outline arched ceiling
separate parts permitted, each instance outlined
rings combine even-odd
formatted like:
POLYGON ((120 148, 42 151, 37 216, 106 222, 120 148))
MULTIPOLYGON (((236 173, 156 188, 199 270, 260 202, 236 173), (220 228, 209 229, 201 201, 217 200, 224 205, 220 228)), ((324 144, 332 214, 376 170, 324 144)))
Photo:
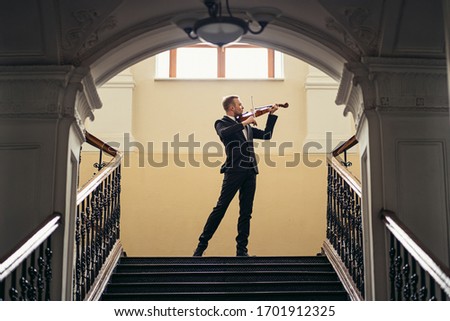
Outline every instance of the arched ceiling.
MULTIPOLYGON (((57 65, 70 64, 90 67, 96 83, 101 84, 123 69, 162 50, 193 43, 181 30, 172 23, 173 18, 181 14, 192 13, 207 16, 206 8, 201 0, 53 0, 25 0, 17 1, 1 0, 0 21, 0 65, 57 65)), ((229 0, 231 9, 235 14, 244 14, 246 10, 257 7, 275 7, 281 10, 281 16, 267 27, 261 35, 246 35, 242 41, 275 48, 303 60, 321 69, 336 79, 340 79, 343 63, 350 61, 359 61, 362 56, 436 58, 445 58, 444 32, 441 0, 288 0, 229 0)))

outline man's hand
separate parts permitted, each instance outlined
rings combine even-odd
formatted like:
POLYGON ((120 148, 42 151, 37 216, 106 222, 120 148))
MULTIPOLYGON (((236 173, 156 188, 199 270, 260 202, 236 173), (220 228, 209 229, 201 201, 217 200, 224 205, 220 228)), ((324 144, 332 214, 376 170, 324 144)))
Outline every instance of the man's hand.
POLYGON ((253 124, 251 125, 257 126, 256 120, 255 120, 254 116, 251 116, 249 117, 241 123, 244 125, 253 124))
POLYGON ((278 109, 279 108, 277 104, 274 104, 270 109, 270 114, 271 114, 275 113, 278 109))

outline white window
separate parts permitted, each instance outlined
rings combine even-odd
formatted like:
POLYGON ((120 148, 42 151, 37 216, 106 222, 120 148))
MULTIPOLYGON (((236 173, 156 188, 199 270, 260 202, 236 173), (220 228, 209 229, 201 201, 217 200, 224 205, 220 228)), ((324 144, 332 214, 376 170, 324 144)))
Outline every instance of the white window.
POLYGON ((268 62, 269 58, 268 50, 264 48, 227 48, 225 52, 225 78, 267 78, 269 74, 268 62))
POLYGON ((192 46, 169 50, 159 54, 156 57, 156 78, 204 79, 226 78, 233 79, 266 79, 283 78, 284 74, 283 67, 283 54, 274 50, 245 44, 236 44, 221 48, 212 47, 204 44, 198 44, 192 46))
POLYGON ((216 76, 217 64, 217 50, 214 48, 202 48, 189 47, 185 48, 181 48, 177 49, 176 56, 176 78, 213 78, 216 76))

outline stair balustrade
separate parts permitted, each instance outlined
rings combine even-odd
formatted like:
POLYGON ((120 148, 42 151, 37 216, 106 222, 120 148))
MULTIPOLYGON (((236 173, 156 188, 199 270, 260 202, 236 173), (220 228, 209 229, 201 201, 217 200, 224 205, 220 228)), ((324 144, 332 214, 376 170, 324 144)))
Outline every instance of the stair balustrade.
POLYGON ((38 301, 51 300, 52 272, 52 251, 51 238, 53 233, 60 226, 61 215, 57 213, 51 215, 43 222, 29 235, 12 250, 0 259, 0 301, 38 301))
POLYGON ((328 180, 327 197, 327 226, 326 235, 327 239, 324 243, 324 250, 340 277, 352 300, 364 300, 364 275, 363 242, 361 203, 361 183, 347 168, 352 165, 347 160, 346 151, 358 143, 354 136, 334 150, 332 154, 327 157, 328 171, 327 182, 328 180), (343 152, 345 156, 344 161, 338 158, 343 152))
MULTIPOLYGON (((324 250, 352 300, 364 300, 364 281, 363 236, 361 196, 361 183, 347 168, 352 165, 347 160, 346 151, 358 143, 354 135, 348 141, 337 147, 327 159, 328 164, 327 217, 327 239, 324 243, 324 250), (344 161, 338 157, 344 152, 344 161)), ((398 218, 394 213, 388 210, 381 210, 381 218, 385 224, 389 247, 389 263, 388 272, 390 284, 390 299, 395 301, 412 300, 450 300, 450 269, 431 253, 398 218)))
POLYGON ((86 300, 96 300, 100 296, 113 269, 122 252, 122 247, 120 243, 120 211, 121 167, 122 154, 90 133, 86 133, 86 142, 100 150, 100 160, 96 167, 100 170, 78 191, 77 200, 77 210, 75 226, 75 247, 74 252, 75 268, 73 278, 73 300, 77 301, 86 300), (102 151, 114 157, 108 164, 104 163, 101 159, 102 151))
POLYGON ((390 248, 389 255, 390 300, 397 301, 441 300, 444 301, 450 300, 450 269, 431 253, 398 218, 392 211, 386 210, 381 210, 381 218, 385 224, 389 239, 390 248))

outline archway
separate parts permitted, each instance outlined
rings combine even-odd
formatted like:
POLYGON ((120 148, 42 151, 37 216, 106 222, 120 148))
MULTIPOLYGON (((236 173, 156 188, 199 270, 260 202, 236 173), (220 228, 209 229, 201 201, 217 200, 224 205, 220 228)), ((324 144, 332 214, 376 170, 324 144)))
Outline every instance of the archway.
MULTIPOLYGON (((410 194, 425 188, 446 191, 441 195, 447 195, 449 175, 448 164, 448 93, 446 87, 444 36, 441 2, 364 1, 356 6, 354 1, 337 2, 332 0, 306 1, 276 1, 285 15, 259 36, 247 37, 244 41, 270 45, 309 62, 337 79, 341 78, 342 67, 347 61, 340 101, 363 118, 360 134, 364 138, 367 203, 369 251, 370 259, 366 266, 385 266, 384 228, 377 216, 380 209, 386 207, 405 214, 403 218, 420 231, 423 227, 423 213, 439 213, 432 226, 448 226, 438 222, 449 219, 446 197, 408 199, 410 194), (411 175, 403 175, 401 169, 410 168, 419 170, 428 179, 419 160, 406 157, 418 147, 422 154, 441 161, 436 167, 440 172, 424 183, 411 175), (430 88, 420 85, 431 81, 434 85, 430 88), (399 87, 413 89, 405 93, 399 87), (405 158, 394 158, 397 152, 405 158), (436 203, 445 210, 436 210, 436 203), (432 146, 424 143, 441 142, 432 146), (398 128, 399 120, 404 126, 398 128)), ((27 209, 18 211, 14 203, 22 202, 21 195, 12 195, 10 205, 5 207, 13 223, 31 213, 34 221, 24 228, 18 224, 23 233, 54 210, 65 214, 71 223, 71 204, 74 192, 70 173, 76 173, 77 150, 83 139, 81 131, 84 119, 98 104, 91 78, 99 85, 127 66, 164 49, 187 43, 186 35, 170 23, 172 17, 183 12, 205 12, 201 1, 170 1, 158 2, 110 0, 106 1, 80 1, 30 2, 25 12, 14 2, 8 2, 5 12, 9 13, 2 22, 9 35, 2 44, 1 63, 3 67, 2 136, 7 146, 15 146, 4 153, 15 156, 16 145, 24 145, 30 163, 41 165, 34 168, 36 181, 20 180, 24 191, 32 194, 27 209), (47 120, 44 128, 38 128, 36 118, 47 120)), ((386 298, 383 282, 388 278, 376 268, 367 280, 381 287, 373 297, 386 298)), ((20 163, 12 161, 7 174, 16 179, 23 176, 20 163)), ((433 229, 421 231, 421 238, 433 242, 433 229)), ((249 1, 238 5, 241 12, 257 2, 249 1)), ((60 241, 73 238, 68 224, 68 231, 60 241)), ((448 243, 448 228, 439 233, 448 243)), ((257 5, 272 5, 274 1, 260 0, 257 5)), ((4 182, 3 189, 8 190, 8 184, 4 182)), ((444 257, 448 262, 448 248, 444 257)), ((56 254, 60 263, 62 255, 56 254)))
MULTIPOLYGON (((349 48, 343 47, 315 30, 308 30, 299 26, 293 21, 284 21, 282 22, 275 22, 260 35, 247 35, 243 37, 242 42, 268 47, 281 51, 308 63, 324 72, 334 79, 340 80, 345 62, 358 58, 349 48)), ((128 67, 144 59, 152 56, 162 51, 194 43, 193 41, 188 39, 185 34, 170 22, 167 17, 164 22, 159 22, 150 32, 144 27, 135 31, 135 35, 117 39, 109 45, 102 48, 83 60, 82 65, 90 67, 94 79, 97 85, 101 85, 113 76, 128 67)))
MULTIPOLYGON (((319 251, 325 235, 326 173, 325 151, 330 146, 334 147, 335 141, 326 142, 308 134, 308 126, 317 126, 319 119, 308 115, 313 109, 322 110, 324 119, 331 114, 328 124, 336 122, 342 111, 333 104, 338 84, 320 72, 312 70, 307 63, 287 55, 286 79, 265 82, 221 80, 206 81, 184 80, 171 81, 154 79, 154 59, 146 60, 132 67, 136 80, 134 97, 138 100, 132 112, 139 114, 133 124, 138 132, 122 140, 134 146, 137 153, 126 154, 124 171, 125 185, 122 192, 127 201, 123 206, 123 228, 122 238, 127 254, 152 256, 171 255, 183 256, 190 255, 206 218, 219 192, 221 177, 218 173, 223 157, 214 157, 206 161, 214 167, 204 163, 204 147, 214 143, 222 147, 211 124, 223 114, 220 105, 220 96, 238 91, 248 109, 250 102, 250 94, 255 93, 255 103, 287 99, 291 105, 286 111, 280 110, 272 156, 266 155, 263 147, 258 149, 261 162, 257 197, 255 204, 255 228, 252 233, 254 243, 253 252, 257 255, 316 255, 319 251), (192 145, 196 144, 194 160, 190 162, 186 154, 188 142, 192 137, 192 145), (184 156, 173 155, 174 140, 180 142, 184 156), (267 242, 270 233, 280 236, 277 242, 267 242), (315 95, 329 95, 322 105, 315 95), (304 154, 305 144, 316 143, 304 154), (165 146, 169 154, 162 155, 161 150, 165 146), (184 166, 173 164, 176 158, 184 166), (319 144, 324 145, 321 151, 316 150, 319 144), (130 201, 131 193, 136 201, 130 201), (130 236, 130 230, 137 232, 130 236)), ((210 248, 210 255, 233 255, 237 200, 235 200, 210 248)), ((345 140, 355 133, 353 131, 338 139, 345 140)), ((134 77, 128 71, 120 77, 134 77)), ((114 80, 108 87, 115 87, 114 80)), ((116 106, 112 113, 119 112, 116 106)), ((121 106, 125 110, 131 106, 121 106)))

